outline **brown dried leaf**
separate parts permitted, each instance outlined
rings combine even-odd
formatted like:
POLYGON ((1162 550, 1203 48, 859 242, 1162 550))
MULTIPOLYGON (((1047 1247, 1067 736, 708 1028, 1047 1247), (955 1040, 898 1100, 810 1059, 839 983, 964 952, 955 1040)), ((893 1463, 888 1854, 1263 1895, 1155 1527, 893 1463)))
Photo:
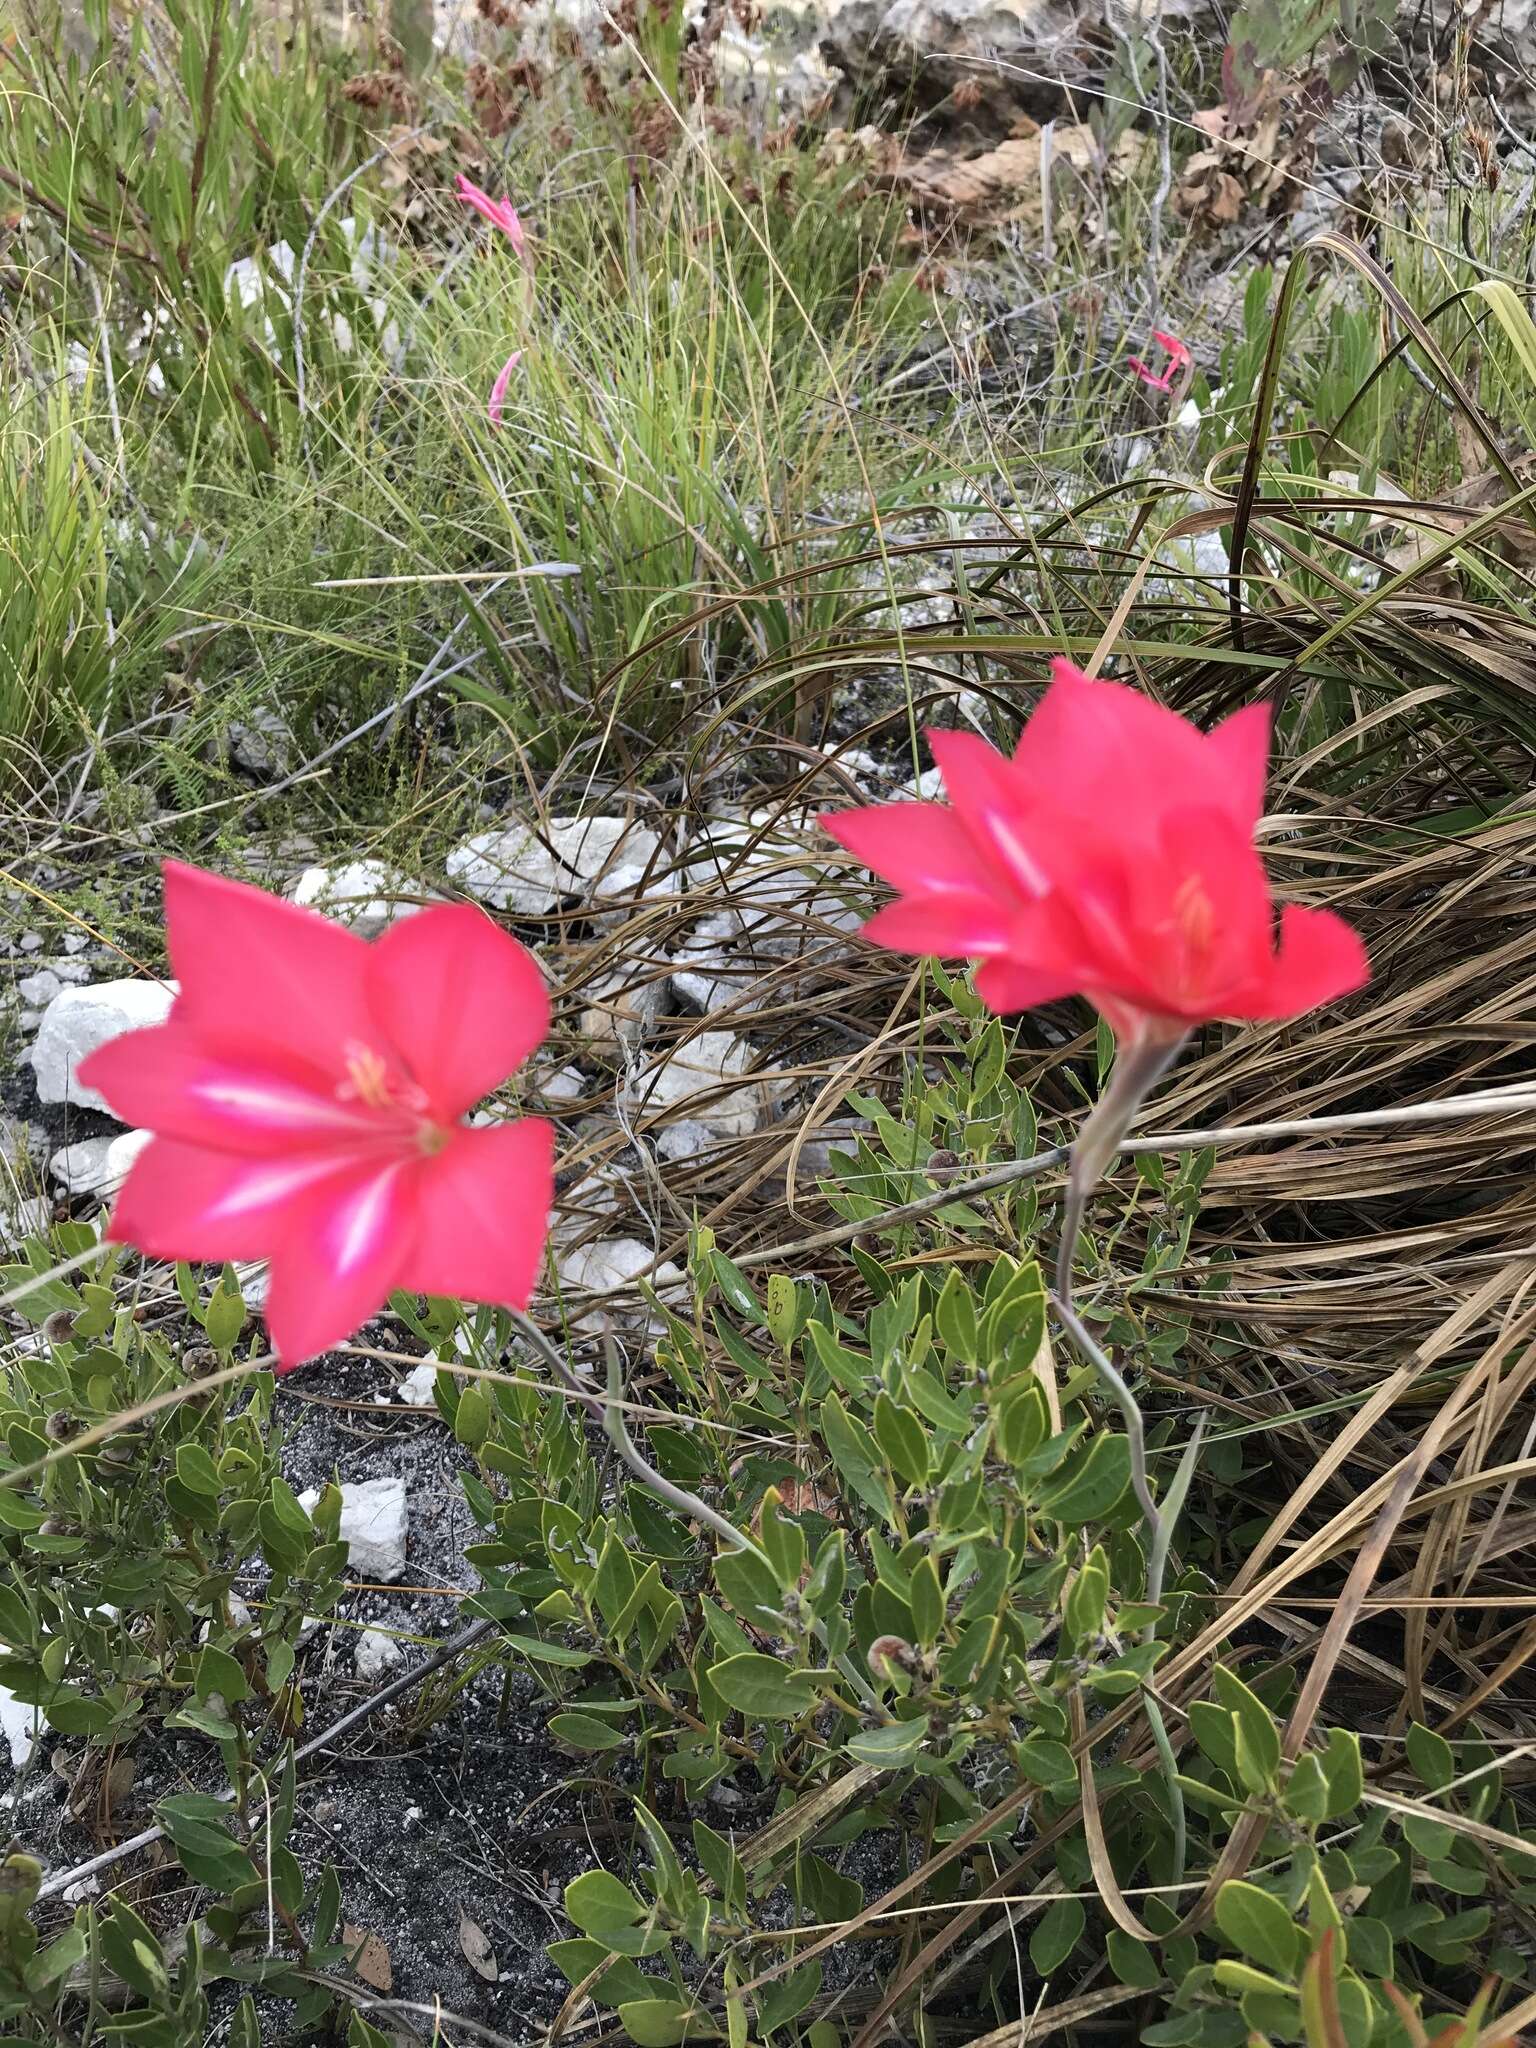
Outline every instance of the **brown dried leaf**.
POLYGON ((391 1990, 393 1980, 392 1961, 388 1947, 379 1935, 346 1922, 342 1929, 342 1943, 350 1954, 352 1970, 361 1980, 375 1990, 386 1994, 391 1990))
POLYGON ((499 1970, 493 1949, 483 1929, 468 1916, 461 1907, 459 1926, 459 1945, 462 1953, 472 1969, 487 1982, 498 1982, 499 1970))

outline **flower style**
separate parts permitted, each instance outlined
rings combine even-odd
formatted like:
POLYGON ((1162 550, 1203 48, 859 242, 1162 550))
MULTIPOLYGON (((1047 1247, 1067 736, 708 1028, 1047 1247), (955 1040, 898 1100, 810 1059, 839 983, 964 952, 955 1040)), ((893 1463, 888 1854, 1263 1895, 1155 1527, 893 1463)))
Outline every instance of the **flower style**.
POLYGON ((1287 905, 1275 933, 1270 889, 1254 843, 1270 744, 1267 706, 1242 709, 1208 734, 1126 686, 1090 677, 1061 659, 1010 760, 975 735, 935 730, 928 736, 953 806, 906 802, 831 814, 821 821, 834 838, 900 892, 863 927, 866 938, 901 952, 967 957, 980 962, 975 987, 990 1008, 1001 1015, 1078 993, 1088 996, 1125 1045, 1175 1044, 1200 1020, 1290 1018, 1365 984, 1370 970, 1358 935, 1333 913, 1287 905))
POLYGON ((521 1063, 547 1034, 550 1004, 540 970, 525 949, 471 906, 440 905, 407 916, 371 943, 306 909, 180 863, 166 862, 164 880, 169 951, 180 989, 165 1025, 122 1035, 96 1050, 78 1070, 120 1117, 155 1134, 135 1163, 113 1209, 107 1236, 158 1258, 203 1261, 267 1258, 272 1266, 265 1320, 283 1371, 345 1339, 397 1289, 525 1307, 541 1262, 552 1195, 553 1128, 540 1118, 471 1129, 459 1118, 521 1063))
POLYGON ((487 403, 487 416, 492 426, 499 428, 502 422, 505 397, 512 377, 523 356, 523 349, 516 349, 509 356, 493 382, 487 403))
POLYGON ((525 257, 526 236, 518 213, 507 199, 496 200, 461 172, 456 177, 456 195, 460 201, 471 206, 506 236, 519 258, 525 257))
POLYGON ((1153 330, 1151 339, 1166 353, 1168 360, 1161 372, 1154 372, 1142 358, 1133 356, 1128 359, 1129 368, 1151 388, 1166 392, 1171 390, 1175 377, 1192 363, 1191 351, 1181 339, 1164 331, 1153 330))

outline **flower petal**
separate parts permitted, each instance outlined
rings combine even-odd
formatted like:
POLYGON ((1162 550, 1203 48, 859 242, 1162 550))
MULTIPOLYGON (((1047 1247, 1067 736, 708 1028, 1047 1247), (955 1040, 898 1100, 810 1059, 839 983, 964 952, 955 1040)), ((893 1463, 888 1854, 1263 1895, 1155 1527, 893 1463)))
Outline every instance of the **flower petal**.
POLYGON ((990 887, 1026 901, 1044 895, 1052 884, 1049 848, 1037 836, 1031 814, 1038 811, 1040 798, 1050 793, 1032 787, 1009 760, 977 735, 934 729, 926 735, 959 820, 974 845, 980 868, 990 887))
POLYGON ((269 1289, 264 1313, 269 1335, 285 1371, 347 1339, 385 1303, 409 1257, 414 1236, 416 1186, 422 1165, 396 1157, 340 1175, 288 1206, 285 1225, 271 1251, 269 1289))
POLYGON ((553 1195, 554 1127, 541 1118, 486 1128, 459 1128, 446 1149, 418 1172, 415 1240, 396 1284, 415 1291, 523 1309, 533 1292, 543 1256, 553 1195))
POLYGON ((157 1136, 139 1155, 115 1201, 106 1234, 112 1242, 130 1244, 151 1258, 197 1262, 266 1257, 283 1231, 294 1204, 345 1173, 331 1156, 290 1152, 278 1158, 240 1157, 157 1136))
POLYGON ((517 348, 508 357, 494 380, 487 402, 487 415, 491 425, 499 427, 502 421, 505 397, 513 374, 522 359, 523 351, 517 348))
POLYGON ((1363 943, 1351 926, 1333 912, 1288 904, 1281 916, 1279 944, 1273 963, 1268 988, 1244 1014, 1257 1018, 1290 1018, 1365 986, 1370 978, 1369 960, 1363 943))
POLYGON ((170 960, 181 990, 172 1016, 177 1023, 192 1025, 211 1042, 229 1046, 282 1047, 325 1070, 341 1073, 347 1045, 368 1041, 371 1021, 363 988, 369 948, 364 940, 313 912, 257 889, 169 860, 162 869, 170 960))
POLYGON ((986 960, 977 970, 974 978, 977 993, 990 1010, 999 1015, 1008 1015, 1083 992, 1081 978, 1063 972, 1034 968, 1008 957, 986 960))
POLYGON ((956 894, 905 897, 878 910, 860 929, 868 942, 899 952, 950 957, 974 958, 1000 952, 1008 943, 1008 918, 989 898, 956 894))
POLYGON ((121 1035, 91 1053, 77 1071, 82 1082, 99 1090, 121 1121, 164 1136, 228 1152, 255 1156, 289 1149, 354 1151, 379 1136, 379 1120, 364 1108, 338 1099, 329 1076, 276 1045, 233 1054, 208 1043, 199 1032, 179 1021, 179 1002, 168 1024, 121 1035))
POLYGON ((550 1003, 542 973, 530 953, 479 910, 464 904, 430 908, 392 926, 370 948, 366 985, 376 1029, 407 1064, 439 1121, 451 1122, 504 1080, 548 1034, 550 1003))
POLYGON ((1052 682, 1025 727, 1014 760, 1015 769, 1052 809, 1078 819, 1078 830, 1096 841, 1151 837, 1169 802, 1218 802, 1218 765, 1207 756, 1205 738, 1191 723, 1129 686, 1089 677, 1070 662, 1059 658, 1052 666, 1052 682))
POLYGON ((968 894, 986 894, 987 866, 954 811, 935 803, 915 802, 866 807, 822 815, 819 822, 824 830, 876 874, 903 891, 927 896, 952 891, 968 894))
POLYGON ((1226 810, 1249 838, 1262 813, 1271 741, 1271 706, 1265 702, 1246 706, 1224 720, 1204 740, 1208 762, 1215 763, 1227 786, 1226 810))

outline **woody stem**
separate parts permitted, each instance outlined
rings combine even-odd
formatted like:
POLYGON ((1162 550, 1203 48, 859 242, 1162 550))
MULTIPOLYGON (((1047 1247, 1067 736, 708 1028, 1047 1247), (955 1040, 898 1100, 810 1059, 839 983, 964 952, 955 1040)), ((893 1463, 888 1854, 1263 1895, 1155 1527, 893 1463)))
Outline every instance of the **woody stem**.
MULTIPOLYGON (((1130 1455, 1132 1486, 1147 1530, 1148 1547, 1145 1601, 1154 1606, 1160 1602, 1173 1531, 1192 1472, 1200 1434, 1199 1426, 1163 1504, 1152 1493, 1148 1475, 1144 1424, 1139 1405, 1121 1373, 1079 1317, 1074 1304, 1072 1268, 1088 1199, 1127 1132, 1138 1106, 1176 1058, 1185 1040, 1170 1041, 1143 1040, 1120 1051, 1107 1086, 1072 1147, 1053 1291, 1060 1320, 1115 1401, 1124 1420, 1130 1455)), ((1176 1760, 1159 1707, 1148 1693, 1144 1707, 1159 1755, 1174 1824, 1175 1882, 1183 1878, 1186 1826, 1176 1760)), ((1143 1634, 1150 1640, 1155 1622, 1143 1634)))

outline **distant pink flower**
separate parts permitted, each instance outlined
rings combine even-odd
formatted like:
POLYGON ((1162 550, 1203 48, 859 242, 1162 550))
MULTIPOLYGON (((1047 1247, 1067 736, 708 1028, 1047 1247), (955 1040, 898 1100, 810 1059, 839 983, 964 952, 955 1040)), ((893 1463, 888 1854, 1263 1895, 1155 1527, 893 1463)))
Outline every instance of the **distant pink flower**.
POLYGON ((1287 905, 1277 918, 1255 843, 1269 748, 1269 708, 1249 705, 1207 734, 1130 687, 1088 676, 1062 659, 1010 759, 973 733, 934 730, 928 736, 952 804, 896 803, 843 811, 821 819, 834 838, 899 892, 864 928, 865 937, 899 952, 978 960, 977 993, 999 1015, 1081 992, 1097 1007, 1123 1043, 1175 1044, 1202 1019, 1288 1019, 1363 986, 1370 970, 1355 931, 1330 911, 1287 905))
POLYGON ((522 359, 523 351, 518 349, 511 353, 494 380, 487 403, 487 413, 491 424, 497 427, 501 425, 505 397, 513 374, 522 359))
POLYGON ((1165 352, 1169 359, 1160 374, 1155 372, 1140 358, 1133 356, 1128 359, 1129 367, 1151 388, 1165 392, 1170 390, 1176 376, 1192 363, 1191 351, 1180 338, 1166 332, 1154 330, 1151 339, 1165 352))
POLYGON ((163 873, 169 948, 180 989, 166 1024, 114 1038, 80 1065, 82 1084, 98 1088, 120 1119, 154 1132, 118 1196, 106 1235, 156 1258, 197 1262, 267 1258, 272 1266, 265 1321, 283 1371, 345 1339, 398 1289, 523 1308, 531 1293, 543 1254, 552 1189, 553 1128, 539 1118, 470 1128, 459 1119, 541 1043, 549 1025, 548 991, 531 955, 476 908, 443 904, 406 917, 370 943, 311 911, 189 866, 167 861, 163 873))
POLYGON ((518 213, 508 200, 496 200, 460 172, 456 178, 456 196, 463 202, 471 206, 507 237, 517 255, 522 259, 526 250, 526 237, 518 213))

